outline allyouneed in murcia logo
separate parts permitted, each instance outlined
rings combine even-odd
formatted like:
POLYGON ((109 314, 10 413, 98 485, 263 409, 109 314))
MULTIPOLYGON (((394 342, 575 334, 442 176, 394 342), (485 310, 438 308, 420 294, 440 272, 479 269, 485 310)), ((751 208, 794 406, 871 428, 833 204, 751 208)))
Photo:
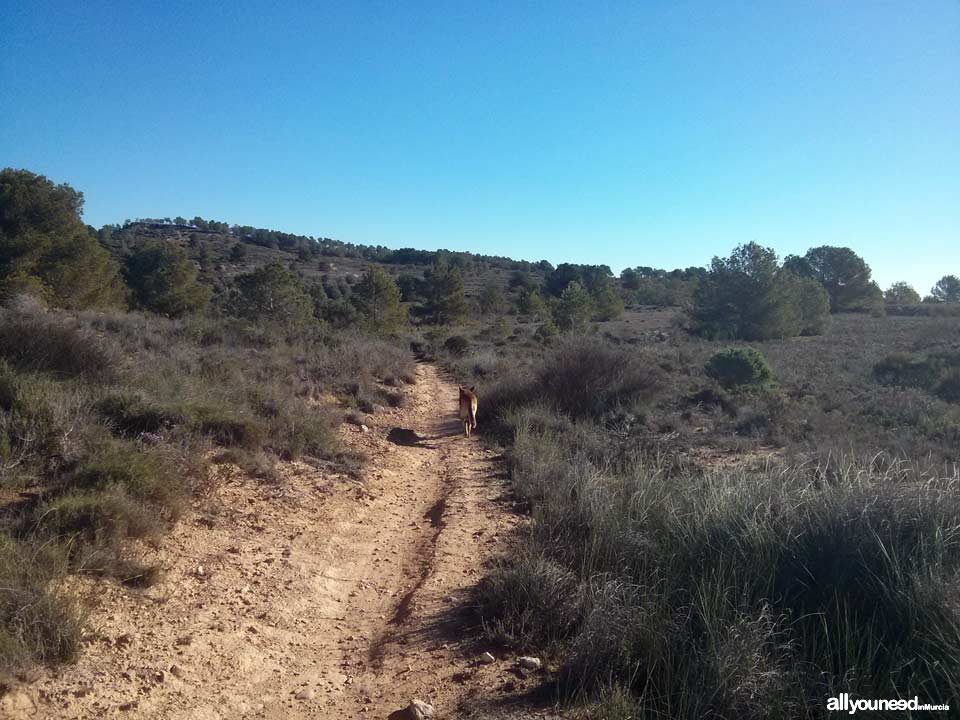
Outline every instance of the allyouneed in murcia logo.
POLYGON ((860 711, 870 712, 875 711, 949 711, 949 704, 942 704, 920 703, 918 696, 911 699, 852 699, 848 693, 842 693, 837 697, 832 697, 827 700, 827 711, 844 712, 852 715, 860 711))

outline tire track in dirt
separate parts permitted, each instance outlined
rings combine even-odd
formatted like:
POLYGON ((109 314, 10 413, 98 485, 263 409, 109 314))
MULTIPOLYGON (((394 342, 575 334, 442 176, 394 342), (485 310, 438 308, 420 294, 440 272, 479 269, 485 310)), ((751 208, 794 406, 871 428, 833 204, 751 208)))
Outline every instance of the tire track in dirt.
POLYGON ((462 612, 486 562, 520 520, 504 506, 501 460, 480 438, 465 439, 456 417, 457 388, 429 364, 420 364, 417 384, 406 389, 407 406, 383 410, 372 418, 369 433, 349 425, 340 429, 344 444, 367 455, 362 483, 329 474, 303 463, 288 463, 276 485, 259 484, 234 470, 221 479, 214 498, 189 512, 159 548, 145 549, 146 557, 166 569, 162 583, 140 592, 101 582, 75 581, 79 594, 91 608, 87 644, 77 665, 43 673, 5 696, 0 712, 13 717, 100 718, 104 716, 214 720, 230 718, 386 718, 415 696, 435 705, 439 717, 452 717, 465 698, 487 695, 504 685, 504 666, 476 664, 464 627, 470 618, 462 612), (422 439, 409 447, 386 440, 392 427, 413 429, 422 439))

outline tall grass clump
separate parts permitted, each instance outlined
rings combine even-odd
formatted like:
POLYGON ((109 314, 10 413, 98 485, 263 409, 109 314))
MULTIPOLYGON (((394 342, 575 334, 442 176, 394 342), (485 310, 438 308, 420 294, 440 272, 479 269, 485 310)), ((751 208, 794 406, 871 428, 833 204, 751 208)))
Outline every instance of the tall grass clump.
POLYGON ((0 680, 26 664, 68 662, 75 658, 80 645, 81 623, 79 614, 72 601, 52 589, 52 583, 63 573, 63 557, 55 547, 20 542, 0 533, 0 680))

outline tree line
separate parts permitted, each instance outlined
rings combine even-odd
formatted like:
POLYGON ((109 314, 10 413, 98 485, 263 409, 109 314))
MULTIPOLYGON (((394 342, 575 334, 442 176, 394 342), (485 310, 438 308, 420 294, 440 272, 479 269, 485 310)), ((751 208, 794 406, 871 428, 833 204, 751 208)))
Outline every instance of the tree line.
MULTIPOLYGON (((715 257, 708 268, 694 267, 669 271, 643 266, 625 269, 617 279, 607 265, 512 263, 513 271, 505 283, 489 274, 472 308, 464 291, 463 271, 485 255, 362 247, 380 262, 427 263, 422 276, 405 273, 393 279, 380 267, 370 266, 361 278, 322 276, 320 282, 306 283, 296 271, 276 261, 239 275, 226 284, 212 272, 202 239, 193 238, 195 257, 174 243, 157 241, 131 249, 110 240, 135 223, 95 230, 82 222, 83 193, 28 171, 7 169, 0 172, 0 298, 22 293, 38 296, 51 305, 70 309, 128 307, 178 317, 210 309, 250 320, 269 320, 293 331, 315 321, 338 327, 359 326, 390 333, 413 321, 446 326, 463 322, 473 309, 483 317, 516 313, 540 322, 536 336, 544 341, 559 332, 583 331, 589 323, 619 318, 626 303, 683 306, 693 331, 712 338, 753 340, 823 333, 833 312, 883 312, 883 308, 960 302, 960 278, 945 275, 924 299, 907 283, 896 283, 882 293, 865 261, 847 247, 822 246, 780 261, 775 251, 752 242, 738 247, 727 258, 715 257)), ((242 236, 253 242, 293 248, 304 237, 179 217, 139 221, 242 236)), ((245 256, 244 244, 235 243, 228 258, 237 263, 245 256)), ((323 241, 309 238, 308 259, 323 251, 323 241)))

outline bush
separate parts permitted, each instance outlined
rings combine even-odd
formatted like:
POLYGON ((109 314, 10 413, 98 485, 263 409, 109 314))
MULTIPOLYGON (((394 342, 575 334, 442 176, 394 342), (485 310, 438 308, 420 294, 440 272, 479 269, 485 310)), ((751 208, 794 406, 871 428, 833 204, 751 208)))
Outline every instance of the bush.
POLYGON ((549 318, 548 318, 540 324, 534 334, 534 338, 540 343, 546 345, 550 343, 558 335, 559 331, 555 323, 549 318))
POLYGON ((916 388, 931 391, 946 402, 960 402, 960 353, 952 352, 941 352, 923 356, 915 356, 908 353, 895 353, 887 356, 874 365, 873 373, 878 382, 885 385, 893 385, 905 388, 916 388))
POLYGON ((129 497, 153 503, 169 514, 175 514, 186 489, 182 483, 160 455, 150 451, 142 451, 123 441, 109 440, 100 443, 89 451, 70 477, 70 485, 81 490, 105 490, 119 489, 129 497))
POLYGON ((943 400, 947 402, 956 403, 960 403, 960 369, 956 368, 952 368, 945 373, 935 389, 935 394, 943 400))
POLYGON ((705 369, 708 376, 712 378, 724 387, 731 388, 748 386, 753 387, 760 387, 768 385, 774 382, 773 373, 762 353, 753 348, 728 348, 714 354, 708 362, 705 369))
POLYGON ((453 335, 446 339, 443 346, 453 357, 463 357, 468 351, 470 347, 470 342, 465 336, 459 335, 453 335))
POLYGON ((940 369, 925 358, 919 358, 907 353, 896 353, 887 356, 876 364, 873 369, 874 376, 881 384, 928 389, 934 386, 940 374, 940 369))
POLYGON ((38 546, 18 541, 0 533, 0 677, 30 663, 52 663, 72 661, 78 652, 82 625, 77 609, 69 599, 53 590, 51 585, 64 571, 64 563, 57 547, 48 545, 38 546))
POLYGON ((105 490, 79 490, 71 491, 39 506, 28 526, 34 532, 71 543, 75 553, 81 553, 87 545, 97 547, 109 546, 116 547, 128 538, 154 537, 160 534, 163 526, 162 520, 151 506, 127 494, 119 484, 105 490))
POLYGON ((580 616, 579 599, 580 590, 575 575, 562 567, 535 555, 525 555, 514 561, 500 564, 481 581, 477 588, 478 604, 482 615, 496 619, 488 631, 508 642, 521 643, 554 644, 566 639, 574 632, 580 616))
POLYGON ((53 318, 40 315, 16 315, 6 311, 0 311, 0 357, 15 367, 24 370, 50 372, 71 377, 80 377, 97 382, 108 382, 114 380, 118 372, 119 360, 117 352, 92 333, 53 318))
POLYGON ((145 433, 157 433, 177 426, 187 421, 184 415, 168 408, 153 404, 146 400, 141 396, 122 393, 107 396, 96 403, 95 408, 111 425, 118 434, 125 436, 135 436, 145 433))
POLYGON ((217 444, 223 446, 239 446, 249 450, 257 450, 262 447, 267 436, 266 427, 254 418, 242 415, 229 408, 208 406, 187 406, 184 413, 190 418, 191 427, 196 431, 211 438, 217 444))

